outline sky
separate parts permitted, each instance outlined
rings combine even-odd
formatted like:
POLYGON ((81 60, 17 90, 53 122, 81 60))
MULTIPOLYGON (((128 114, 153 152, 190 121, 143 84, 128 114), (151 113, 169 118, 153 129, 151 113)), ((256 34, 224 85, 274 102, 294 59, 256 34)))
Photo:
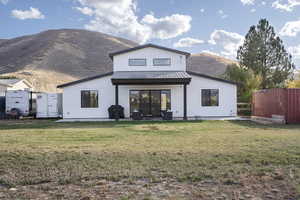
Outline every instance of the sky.
POLYGON ((242 44, 245 36, 251 25, 256 25, 261 18, 266 18, 275 29, 276 33, 284 42, 285 47, 292 54, 295 65, 300 69, 300 0, 0 0, 0 38, 7 39, 40 32, 51 29, 71 28, 88 30, 101 32, 132 40, 141 44, 152 43, 194 53, 208 52, 229 58, 235 59, 238 47, 242 44))

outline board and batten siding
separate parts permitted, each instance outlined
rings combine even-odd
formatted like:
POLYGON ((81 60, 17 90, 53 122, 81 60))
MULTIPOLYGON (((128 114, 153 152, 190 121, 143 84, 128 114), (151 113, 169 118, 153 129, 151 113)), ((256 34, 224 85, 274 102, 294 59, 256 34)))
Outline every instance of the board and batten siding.
MULTIPOLYGON (((108 118, 108 108, 115 103, 115 88, 111 82, 111 76, 107 76, 101 78, 69 86, 64 88, 63 99, 63 115, 65 119, 92 118, 108 118), (81 108, 81 90, 97 90, 99 97, 99 108, 81 108)), ((187 113, 188 117, 196 117, 203 116, 201 117, 215 116, 213 117, 222 116, 236 116, 237 110, 236 85, 231 84, 214 80, 192 75, 192 81, 187 87, 187 113), (201 89, 219 89, 219 107, 201 107, 201 89)), ((130 114, 129 93, 130 90, 154 90, 167 89, 171 90, 171 109, 173 112, 174 117, 183 117, 183 85, 126 85, 124 86, 119 86, 119 104, 124 107, 125 117, 128 118, 130 114)))
POLYGON ((201 77, 193 75, 191 82, 187 87, 187 109, 188 117, 194 117, 198 116, 207 117, 218 117, 237 116, 237 86, 233 84, 201 77), (201 104, 202 99, 201 98, 201 89, 219 89, 219 106, 215 106, 203 107, 201 104))
POLYGON ((159 49, 150 47, 142 49, 114 56, 113 61, 114 62, 113 71, 186 71, 186 57, 187 56, 176 53, 159 49), (153 59, 155 59, 156 58, 171 58, 171 65, 169 66, 153 66, 153 59), (147 65, 145 66, 129 66, 128 63, 129 59, 146 59, 147 65))
POLYGON ((115 103, 115 88, 111 82, 111 76, 106 76, 101 78, 88 81, 73 85, 64 88, 63 97, 63 117, 64 119, 95 118, 108 118, 108 113, 107 109, 113 104, 115 103), (99 104, 98 108, 81 108, 81 90, 98 90, 98 104, 99 104))

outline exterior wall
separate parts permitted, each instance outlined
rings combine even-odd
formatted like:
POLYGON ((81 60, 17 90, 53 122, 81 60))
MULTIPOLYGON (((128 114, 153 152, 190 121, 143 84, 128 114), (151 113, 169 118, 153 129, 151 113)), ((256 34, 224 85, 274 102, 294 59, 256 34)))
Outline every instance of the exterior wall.
POLYGON ((115 71, 186 71, 186 56, 181 54, 150 47, 142 49, 114 56, 114 61, 113 59, 114 64, 113 69, 115 71), (146 58, 147 60, 147 66, 128 66, 128 60, 134 58, 146 58), (171 66, 153 66, 153 58, 171 58, 171 66))
POLYGON ((111 82, 111 76, 107 76, 102 78, 89 81, 81 83, 64 88, 63 95, 63 118, 67 119, 70 118, 108 118, 108 113, 107 109, 113 104, 115 103, 115 89, 111 82), (99 104, 99 108, 81 108, 81 90, 98 90, 99 104))
POLYGON ((187 113, 188 117, 202 116, 203 117, 218 117, 237 116, 237 89, 236 85, 210 79, 208 79, 192 75, 191 83, 187 87, 187 113), (203 107, 201 104, 201 89, 219 89, 219 107, 203 107))
MULTIPOLYGON (((107 76, 102 78, 89 81, 70 86, 64 88, 63 97, 63 116, 65 119, 84 118, 108 118, 108 108, 115 103, 115 88, 111 82, 111 76, 107 76), (99 100, 99 108, 81 108, 81 90, 98 90, 99 100)), ((188 117, 196 117, 200 116, 204 117, 209 116, 235 116, 237 112, 236 87, 235 85, 196 76, 192 76, 192 80, 190 84, 187 88, 187 111, 188 117), (201 107, 201 89, 219 89, 219 107, 201 107)), ((119 104, 124 107, 125 117, 128 118, 130 114, 129 93, 130 90, 144 90, 167 89, 171 90, 171 108, 174 117, 183 117, 183 85, 130 85, 128 86, 119 86, 119 104)))

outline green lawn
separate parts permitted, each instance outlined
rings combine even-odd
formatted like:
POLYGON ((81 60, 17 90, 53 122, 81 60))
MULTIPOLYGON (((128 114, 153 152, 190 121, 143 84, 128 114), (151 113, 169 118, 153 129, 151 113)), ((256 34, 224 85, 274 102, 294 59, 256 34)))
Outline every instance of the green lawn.
MULTIPOLYGON (((186 184, 208 183, 213 182, 220 185, 219 190, 227 194, 227 190, 245 187, 248 183, 256 185, 270 185, 270 188, 279 188, 284 185, 286 191, 279 192, 280 198, 297 199, 300 191, 300 125, 261 125, 244 121, 151 122, 59 123, 51 121, 11 121, 9 122, 0 122, 0 185, 4 188, 48 184, 64 185, 79 184, 84 180, 93 183, 97 180, 105 180, 113 182, 124 181, 133 183, 138 180, 146 180, 150 183, 160 183, 164 180, 186 184)), ((252 188, 252 193, 258 192, 262 189, 252 188)), ((131 199, 128 197, 120 196, 121 199, 131 199)))

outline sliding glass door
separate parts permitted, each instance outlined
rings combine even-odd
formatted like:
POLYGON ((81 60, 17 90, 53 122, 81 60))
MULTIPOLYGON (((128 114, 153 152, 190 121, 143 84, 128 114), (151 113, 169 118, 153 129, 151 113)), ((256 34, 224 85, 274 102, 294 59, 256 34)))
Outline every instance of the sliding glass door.
POLYGON ((161 115, 161 111, 171 110, 171 91, 169 90, 131 90, 130 93, 130 114, 132 114, 132 112, 137 111, 141 112, 144 116, 155 117, 160 117, 161 115))

